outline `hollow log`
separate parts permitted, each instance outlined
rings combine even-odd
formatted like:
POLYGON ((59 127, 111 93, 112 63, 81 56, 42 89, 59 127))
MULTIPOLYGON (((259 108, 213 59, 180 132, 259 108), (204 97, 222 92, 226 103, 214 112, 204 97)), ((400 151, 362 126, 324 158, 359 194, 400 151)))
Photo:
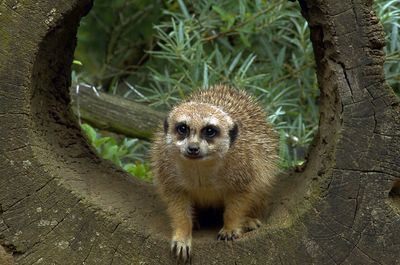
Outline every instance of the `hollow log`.
POLYGON ((134 138, 138 138, 148 140, 151 138, 158 126, 164 119, 166 115, 147 106, 124 98, 119 96, 110 95, 99 91, 95 93, 91 88, 86 87, 82 87, 77 91, 75 88, 70 90, 72 100, 70 105, 73 112, 79 119, 99 129, 113 132, 134 138))
MULTIPOLYGON (((169 254, 170 228, 162 205, 155 193, 152 185, 131 178, 108 162, 97 158, 68 112, 71 65, 79 21, 89 10, 92 3, 88 0, 49 1, 17 1, 5 0, 0 5, 0 244, 8 254, 2 259, 14 264, 173 264, 169 254)), ((372 9, 372 1, 300 0, 303 15, 308 20, 317 64, 316 71, 321 92, 319 132, 309 153, 308 161, 302 172, 287 172, 281 175, 267 216, 262 227, 233 242, 216 242, 214 229, 201 229, 194 234, 193 264, 400 264, 400 112, 399 101, 385 82, 383 71, 384 55, 382 51, 385 42, 382 27, 372 9)))

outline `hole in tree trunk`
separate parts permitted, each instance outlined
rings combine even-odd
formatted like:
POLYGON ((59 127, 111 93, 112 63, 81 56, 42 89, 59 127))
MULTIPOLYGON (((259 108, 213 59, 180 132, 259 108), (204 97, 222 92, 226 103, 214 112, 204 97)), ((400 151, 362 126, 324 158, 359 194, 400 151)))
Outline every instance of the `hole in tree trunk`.
POLYGON ((196 221, 195 222, 194 229, 198 229, 197 230, 206 228, 209 229, 216 230, 222 228, 223 224, 223 209, 221 208, 195 208, 195 215, 194 217, 196 221))
MULTIPOLYGON (((71 108, 75 113, 89 143, 93 145, 100 156, 111 161, 131 174, 133 178, 151 180, 151 174, 147 174, 149 169, 146 152, 149 146, 148 142, 157 127, 161 123, 170 107, 176 103, 167 97, 167 103, 159 104, 155 99, 164 99, 156 93, 167 96, 171 93, 177 98, 187 93, 167 90, 168 84, 162 84, 160 91, 152 89, 158 77, 150 75, 147 68, 156 58, 149 59, 150 55, 143 52, 161 47, 144 46, 149 42, 144 38, 154 38, 157 32, 148 31, 153 35, 146 36, 132 35, 128 32, 119 32, 123 37, 144 45, 133 46, 124 46, 124 42, 118 42, 119 46, 113 48, 121 54, 125 54, 126 58, 112 56, 114 50, 101 51, 104 42, 115 38, 105 34, 87 34, 94 31, 102 31, 97 17, 89 14, 81 25, 78 35, 78 45, 74 56, 76 60, 73 69, 71 94, 72 100, 71 108), (94 67, 104 61, 113 66, 107 71, 94 67), (141 73, 146 74, 147 78, 143 79, 137 77, 141 73), (96 39, 88 39, 83 36, 96 36, 96 39), (124 74, 119 73, 114 70, 119 68, 124 74), (151 103, 153 107, 145 106, 151 103), (110 52, 105 58, 101 57, 110 52), (91 60, 99 62, 93 64, 91 60), (135 71, 131 71, 133 64, 135 71)), ((308 149, 318 129, 319 92, 313 68, 313 57, 311 42, 307 41, 310 34, 306 31, 298 33, 298 39, 306 40, 300 52, 289 48, 281 55, 281 44, 258 49, 257 58, 268 58, 274 54, 272 61, 279 61, 278 57, 283 56, 284 63, 290 66, 290 72, 279 71, 270 78, 277 80, 273 85, 268 82, 254 83, 270 92, 263 94, 253 86, 241 87, 257 98, 266 109, 270 119, 275 125, 280 137, 280 165, 282 170, 293 169, 299 173, 295 180, 287 178, 288 174, 281 176, 275 194, 271 199, 263 220, 267 227, 280 227, 287 226, 293 221, 289 217, 294 212, 298 213, 296 205, 303 200, 307 182, 300 175, 304 169, 308 155, 308 149), (297 65, 290 60, 298 55, 304 56, 303 64, 297 65), (285 109, 287 102, 291 102, 297 106, 294 114, 292 107, 285 109), (297 92, 288 90, 287 87, 303 87, 297 92), (289 75, 293 71, 298 74, 293 76, 289 75)), ((196 237, 206 235, 214 239, 216 234, 223 224, 222 211, 206 209, 196 213, 196 225, 199 229, 194 232, 196 237)), ((166 61, 159 60, 155 65, 160 67, 159 72, 165 73, 166 61)), ((147 221, 152 227, 163 227, 161 218, 154 217, 158 225, 147 221)), ((103 7, 95 3, 92 13, 105 12, 103 7)), ((154 21, 148 25, 160 23, 160 17, 156 15, 147 18, 154 21)), ((296 27, 291 20, 282 21, 288 29, 296 27)), ((148 6, 149 13, 159 14, 157 6, 148 6)), ((201 41, 199 45, 205 45, 209 48, 213 48, 211 41, 201 41)), ((302 25, 307 25, 299 11, 297 18, 302 25)), ((239 66, 245 63, 246 55, 241 58, 237 58, 239 66)), ((287 3, 287 9, 300 8, 295 4, 287 3)), ((210 85, 217 82, 214 77, 209 75, 210 85)), ((241 67, 232 67, 232 77, 241 67)), ((129 26, 137 29, 146 27, 134 25, 140 20, 129 26)), ((247 75, 256 75, 250 71, 258 67, 250 67, 247 75)), ((193 65, 201 65, 198 71, 203 72, 203 63, 193 65)), ((225 69, 211 64, 212 68, 225 69)), ((268 39, 269 34, 263 34, 263 38, 268 39)), ((194 88, 195 85, 188 84, 184 86, 194 88)), ((127 189, 135 190, 135 188, 126 186, 127 189)), ((282 31, 279 25, 276 31, 282 31)), ((110 190, 110 197, 115 192, 110 190)), ((263 71, 270 73, 273 69, 263 71)), ((265 67, 271 63, 264 63, 265 67)), ((101 197, 106 198, 102 192, 101 197)), ((285 44, 291 47, 291 43, 285 44)), ((230 63, 234 63, 233 57, 230 63)), ((326 139, 325 135, 321 138, 326 139)))
POLYGON ((389 193, 389 197, 393 202, 396 207, 400 210, 400 181, 396 181, 393 185, 393 186, 389 193))
MULTIPOLYGON (((235 43, 235 49, 241 49, 243 43, 239 37, 214 36, 212 31, 204 33, 206 39, 190 42, 193 54, 184 56, 192 58, 196 51, 217 50, 227 61, 221 65, 209 56, 210 52, 204 52, 199 63, 188 62, 187 66, 183 64, 181 68, 191 70, 183 75, 165 59, 144 51, 164 52, 154 39, 163 43, 173 41, 173 36, 166 40, 161 38, 173 32, 174 25, 169 24, 167 32, 161 33, 161 28, 156 31, 152 25, 163 25, 164 21, 170 21, 169 16, 162 16, 162 7, 146 0, 147 5, 142 11, 131 5, 129 9, 120 7, 121 3, 98 4, 96 1, 90 14, 83 19, 78 34, 78 45, 75 53, 73 71, 72 107, 80 123, 87 123, 83 127, 90 143, 94 145, 101 157, 111 160, 136 177, 147 180, 151 180, 147 158, 148 141, 172 105, 176 105, 176 100, 190 93, 190 89, 200 87, 207 80, 208 85, 216 84, 230 80, 229 85, 243 88, 258 99, 261 105, 265 107, 271 121, 275 125, 280 137, 280 165, 283 170, 295 168, 302 171, 308 157, 308 149, 318 129, 318 97, 319 93, 313 68, 313 52, 308 30, 302 31, 293 37, 297 23, 306 29, 306 22, 298 11, 295 24, 291 19, 277 18, 279 25, 285 25, 287 38, 282 37, 279 43, 270 40, 277 32, 281 32, 281 26, 265 28, 259 40, 251 39, 254 43, 255 50, 247 49, 243 54, 255 54, 257 58, 266 58, 248 65, 247 78, 260 74, 257 69, 261 69, 270 76, 254 80, 251 85, 243 82, 234 83, 235 77, 243 65, 250 59, 245 56, 230 59, 233 48, 225 49, 215 45, 214 39, 222 39, 221 43, 235 43), (105 19, 100 26, 97 15, 106 14, 111 10, 119 10, 117 17, 132 17, 132 14, 140 14, 140 18, 127 25, 111 16, 101 15, 105 19), (295 48, 290 41, 284 43, 288 48, 282 49, 282 41, 294 38, 305 40, 300 47, 295 48), (180 85, 169 88, 170 84, 175 82, 171 76, 186 77, 179 81, 180 85), (122 31, 104 31, 104 24, 112 25, 122 31), (219 69, 220 73, 204 69, 204 62, 209 62, 208 69, 219 69), (287 68, 280 65, 270 66, 282 59, 287 68), (224 74, 227 67, 231 67, 229 77, 224 74), (197 74, 207 72, 204 82, 202 76, 197 74), (272 42, 271 46, 262 46, 262 42, 267 43, 272 42), (157 70, 158 74, 149 72, 149 68, 157 70), (191 83, 194 75, 198 81, 191 83), (95 93, 94 87, 102 90, 95 93), (294 62, 293 57, 301 63, 294 62), (282 68, 279 72, 272 70, 282 68), (162 83, 158 80, 169 80, 162 83), (272 84, 269 79, 275 80, 272 84)), ((202 12, 201 4, 189 4, 191 12, 196 15, 196 19, 207 21, 202 12)), ((298 4, 286 2, 284 9, 290 10, 299 9, 298 4)), ((180 58, 176 58, 175 63, 181 64, 180 58)), ((276 5, 276 12, 282 8, 276 5)), ((197 34, 190 38, 197 39, 197 34)))

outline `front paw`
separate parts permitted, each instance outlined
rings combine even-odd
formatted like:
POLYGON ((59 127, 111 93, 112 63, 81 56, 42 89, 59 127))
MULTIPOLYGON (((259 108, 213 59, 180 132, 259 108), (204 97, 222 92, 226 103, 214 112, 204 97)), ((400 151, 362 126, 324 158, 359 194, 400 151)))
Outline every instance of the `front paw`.
POLYGON ((226 240, 224 241, 232 240, 236 239, 240 237, 242 233, 242 229, 240 228, 232 229, 228 229, 222 228, 219 232, 217 238, 217 240, 226 240))
POLYGON ((172 240, 171 245, 171 252, 174 257, 177 261, 178 263, 180 262, 184 264, 191 264, 191 238, 183 239, 178 239, 174 237, 172 240))
POLYGON ((252 231, 259 228, 262 224, 260 220, 256 218, 252 218, 248 217, 244 223, 243 228, 245 232, 246 232, 252 231))

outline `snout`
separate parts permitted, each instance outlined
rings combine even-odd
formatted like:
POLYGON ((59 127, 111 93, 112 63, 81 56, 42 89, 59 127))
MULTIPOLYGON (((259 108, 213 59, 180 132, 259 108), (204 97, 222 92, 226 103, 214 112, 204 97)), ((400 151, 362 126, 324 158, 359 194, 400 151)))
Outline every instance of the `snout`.
POLYGON ((200 149, 199 145, 195 144, 191 144, 186 148, 186 152, 185 156, 191 159, 196 159, 201 158, 200 149))

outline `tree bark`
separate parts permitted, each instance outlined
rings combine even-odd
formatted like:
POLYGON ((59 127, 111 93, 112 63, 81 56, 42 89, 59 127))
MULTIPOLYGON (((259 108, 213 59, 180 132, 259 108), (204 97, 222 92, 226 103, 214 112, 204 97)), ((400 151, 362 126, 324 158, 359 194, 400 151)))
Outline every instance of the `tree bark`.
MULTIPOLYGON (((68 113, 70 74, 76 31, 80 19, 90 8, 90 0, 50 1, 15 1, 5 0, 0 6, 0 244, 11 253, 16 264, 173 264, 169 255, 169 227, 163 205, 159 202, 152 185, 130 178, 123 172, 97 157, 68 113)), ((216 230, 202 229, 194 234, 194 264, 400 264, 400 191, 400 115, 399 101, 384 81, 383 66, 384 55, 382 51, 384 40, 382 28, 374 14, 371 1, 300 0, 302 11, 310 26, 317 64, 317 73, 321 92, 320 129, 303 172, 288 172, 280 177, 268 216, 263 227, 247 234, 242 239, 228 243, 215 241, 216 230)))
POLYGON ((81 87, 78 94, 74 88, 70 90, 72 100, 71 107, 76 116, 80 119, 100 129, 122 134, 129 137, 149 140, 155 131, 162 122, 166 115, 145 105, 137 103, 117 96, 113 96, 102 92, 97 92, 97 94, 90 88, 83 88, 81 87))

